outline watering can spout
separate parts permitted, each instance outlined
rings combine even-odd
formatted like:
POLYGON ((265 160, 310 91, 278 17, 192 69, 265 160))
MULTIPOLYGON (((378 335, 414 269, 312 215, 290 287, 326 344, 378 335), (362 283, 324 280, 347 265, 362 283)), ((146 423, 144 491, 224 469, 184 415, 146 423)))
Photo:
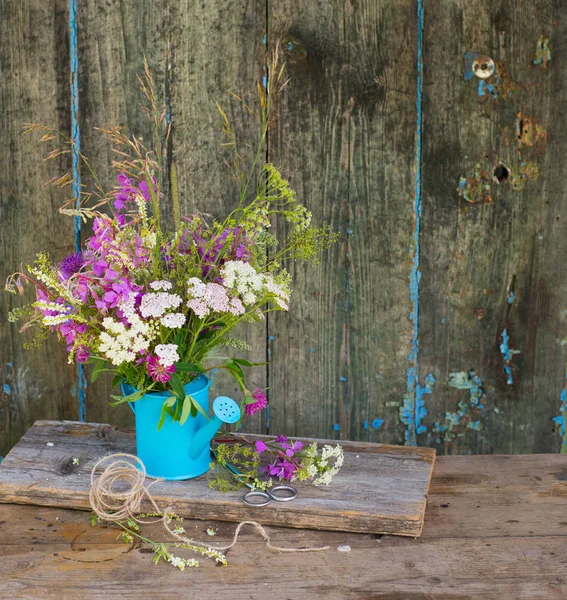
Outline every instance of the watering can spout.
POLYGON ((196 460, 210 445, 211 440, 221 427, 223 423, 227 423, 231 424, 236 422, 240 419, 241 413, 240 409, 237 403, 229 397, 223 396, 218 396, 213 403, 213 415, 192 437, 189 448, 189 457, 196 460))

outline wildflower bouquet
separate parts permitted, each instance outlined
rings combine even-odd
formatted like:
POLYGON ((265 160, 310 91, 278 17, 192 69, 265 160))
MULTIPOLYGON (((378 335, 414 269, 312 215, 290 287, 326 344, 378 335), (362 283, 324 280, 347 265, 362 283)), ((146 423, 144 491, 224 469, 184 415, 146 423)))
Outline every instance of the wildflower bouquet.
MULTIPOLYGON (((233 374, 242 392, 241 409, 248 415, 260 411, 268 404, 264 390, 248 390, 243 372, 253 364, 242 358, 219 358, 222 346, 245 350, 248 346, 232 334, 237 324, 260 321, 271 311, 288 309, 292 281, 283 261, 313 260, 336 239, 327 226, 311 226, 311 214, 301 205, 278 168, 261 160, 273 106, 285 83, 275 54, 266 87, 258 85, 259 109, 245 106, 261 126, 259 144, 251 165, 247 169, 225 113, 219 108, 228 146, 233 150, 232 170, 239 189, 236 207, 223 221, 201 213, 182 216, 175 165, 168 172, 172 211, 170 227, 166 227, 162 205, 165 198, 163 145, 169 134, 164 112, 159 108, 154 84, 147 65, 141 82, 154 128, 154 148, 146 148, 139 139, 127 137, 119 128, 101 130, 115 150, 117 158, 111 166, 117 171, 117 182, 113 190, 105 192, 87 158, 78 153, 84 171, 92 176, 91 190, 83 189, 79 202, 72 200, 60 210, 85 221, 92 218, 92 236, 85 241, 83 249, 55 262, 45 253, 39 253, 34 264, 8 278, 7 290, 23 292, 23 283, 32 283, 37 291, 34 303, 11 311, 10 320, 24 319, 23 330, 34 325, 39 329, 31 347, 40 343, 52 330, 66 343, 70 362, 93 364, 92 381, 104 372, 114 373, 113 386, 125 381, 135 390, 127 396, 112 396, 112 405, 139 400, 150 392, 169 392, 163 404, 160 426, 166 414, 183 424, 188 417, 204 411, 184 390, 184 385, 214 368, 222 368, 233 374), (287 237, 279 241, 271 231, 271 222, 276 216, 287 221, 287 237)), ((52 150, 50 158, 72 151, 74 141, 47 127, 32 124, 27 131, 42 131, 42 143, 63 138, 67 148, 52 150)), ((74 183, 71 174, 66 174, 51 182, 62 188, 74 183)))

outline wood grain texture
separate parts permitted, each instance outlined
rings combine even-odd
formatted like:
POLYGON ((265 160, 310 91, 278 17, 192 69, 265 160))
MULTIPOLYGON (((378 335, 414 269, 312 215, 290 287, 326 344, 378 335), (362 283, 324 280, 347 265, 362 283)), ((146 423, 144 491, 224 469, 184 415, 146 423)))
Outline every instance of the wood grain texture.
MULTIPOLYGON (((223 220, 238 205, 238 188, 226 163, 232 156, 232 149, 226 147, 222 131, 222 123, 216 104, 220 104, 227 114, 238 141, 241 154, 252 165, 259 134, 259 126, 242 105, 231 97, 228 91, 235 93, 249 102, 254 102, 256 86, 262 77, 262 66, 265 61, 265 48, 262 43, 265 32, 265 3, 260 0, 248 0, 236 3, 219 0, 197 3, 184 0, 169 3, 171 23, 168 33, 171 44, 171 90, 172 154, 178 173, 182 212, 189 215, 199 211, 208 215, 209 219, 223 220)), ((266 362, 266 330, 264 324, 256 323, 239 329, 235 335, 249 344, 252 349, 245 357, 253 362, 266 362)), ((234 379, 224 371, 212 372, 211 396, 226 395, 241 399, 241 393, 234 379)), ((246 382, 250 390, 266 386, 266 367, 258 367, 246 371, 246 382)), ((246 419, 246 429, 252 431, 265 432, 264 415, 246 419)), ((237 352, 226 349, 236 356, 237 352)))
MULTIPOLYGON (((416 537, 421 534, 427 494, 435 457, 432 449, 413 449, 409 453, 405 448, 345 443, 345 463, 331 486, 317 487, 297 481, 298 496, 293 502, 281 503, 273 502, 261 509, 248 507, 242 501, 242 491, 222 493, 210 489, 206 475, 184 482, 159 482, 151 486, 151 493, 158 505, 164 508, 170 505, 177 514, 199 519, 217 519, 237 522, 258 519, 269 525, 282 525, 290 527, 392 534, 416 537)), ((135 453, 135 434, 108 425, 42 421, 33 426, 0 465, 0 502, 33 504, 83 509, 90 509, 89 496, 91 470, 102 456, 118 452, 135 453), (73 459, 78 459, 80 464, 74 464, 73 459)))
MULTIPOLYGON (((82 152, 87 156, 105 189, 110 190, 116 183, 116 172, 110 165, 117 158, 102 134, 94 128, 122 126, 128 134, 141 138, 145 145, 152 148, 152 125, 141 107, 146 105, 146 100, 141 91, 137 76, 143 74, 143 62, 145 56, 152 72, 161 104, 165 106, 166 46, 165 32, 166 23, 164 0, 152 0, 142 5, 134 0, 95 0, 78 3, 79 67, 79 120, 82 152)), ((111 390, 112 377, 104 373, 94 385, 86 384, 86 414, 89 421, 105 421, 125 425, 133 424, 133 414, 127 406, 109 407, 111 390)), ((82 228, 81 237, 83 242, 91 234, 90 223, 82 228)), ((86 169, 82 169, 82 176, 88 189, 90 183, 86 169)))
MULTIPOLYGON (((92 528, 85 512, 32 506, 0 505, 0 580, 0 598, 74 598, 86 595, 95 599, 119 593, 126 598, 137 597, 142 586, 147 597, 161 599, 178 597, 180 588, 187 598, 278 599, 303 598, 406 600, 536 600, 560 600, 567 594, 566 564, 567 526, 564 515, 567 468, 565 456, 526 456, 438 457, 430 489, 423 534, 418 540, 363 534, 268 528, 273 542, 284 547, 331 546, 328 552, 302 555, 299 562, 296 555, 269 553, 252 529, 244 529, 237 546, 228 553, 229 566, 221 569, 202 559, 200 568, 182 573, 161 563, 157 568, 150 564, 151 556, 146 549, 117 542, 117 530, 102 524, 92 528), (338 552, 338 546, 350 545, 351 552, 338 552)), ((233 538, 234 524, 185 520, 184 529, 197 537, 206 537, 206 528, 212 526, 218 531, 212 542, 223 543, 233 538)), ((159 525, 143 530, 156 540, 161 534, 159 525)))
POLYGON ((480 1, 465 3, 456 1, 427 3, 425 18, 425 56, 422 269, 420 312, 420 376, 433 373, 438 382, 428 401, 428 433, 421 437, 421 443, 431 444, 438 435, 432 430, 434 421, 445 422, 445 413, 456 411, 459 400, 468 400, 468 391, 449 388, 449 373, 474 369, 481 378, 487 397, 483 411, 469 411, 456 431, 462 436, 439 447, 443 452, 505 453, 558 451, 561 439, 553 433, 552 417, 559 415, 560 395, 565 382, 565 355, 562 340, 566 336, 564 296, 567 289, 563 219, 567 205, 564 187, 567 135, 561 126, 563 109, 559 100, 567 91, 561 68, 566 56, 564 42, 567 24, 561 2, 512 3, 480 1), (488 90, 479 96, 477 77, 464 81, 464 52, 490 55, 508 73, 509 85, 499 85, 494 76, 486 82, 495 85, 495 99, 488 90), (533 63, 541 34, 549 38, 554 57, 545 67, 533 63), (476 179, 487 187, 476 205, 457 195, 461 176, 469 179, 463 186, 471 200, 476 179), (508 376, 501 346, 503 329, 509 337, 509 348, 520 352, 512 355, 508 376), (523 164, 540 176, 534 181, 518 176, 523 164), (500 183, 492 176, 499 165, 507 166, 508 174, 500 183), (464 424, 479 420, 481 431, 466 430, 464 424), (474 178, 475 164, 480 175, 474 178))
POLYGON ((270 317, 270 431, 302 435, 400 442, 404 437, 397 413, 406 388, 407 359, 411 344, 408 253, 412 230, 413 184, 412 163, 415 129, 415 61, 416 31, 415 2, 304 2, 289 0, 270 3, 269 41, 280 40, 291 81, 279 106, 277 129, 270 138, 269 158, 273 163, 284 165, 284 173, 313 214, 314 224, 329 223, 341 240, 324 255, 318 267, 295 265, 291 313, 270 317))
MULTIPOLYGON (((67 30, 67 2, 61 0, 45 3, 14 1, 2 2, 0 24, 0 253, 0 278, 4 281, 7 276, 33 262, 38 251, 48 251, 55 259, 73 250, 73 220, 60 216, 58 209, 68 197, 68 192, 42 186, 55 175, 68 169, 70 164, 67 156, 45 163, 46 148, 39 143, 39 135, 22 135, 25 123, 36 122, 52 125, 64 131, 69 131, 70 96, 68 75, 69 59, 66 40, 67 30)), ((40 350, 26 351, 22 345, 24 341, 31 341, 33 334, 19 335, 19 324, 8 324, 7 317, 10 310, 25 303, 23 299, 3 292, 0 304, 0 369, 3 386, 0 390, 0 456, 4 455, 37 417, 77 418, 77 399, 73 395, 76 371, 67 365, 65 348, 51 337, 40 350)), ((34 299, 32 288, 26 290, 26 298, 34 299)))

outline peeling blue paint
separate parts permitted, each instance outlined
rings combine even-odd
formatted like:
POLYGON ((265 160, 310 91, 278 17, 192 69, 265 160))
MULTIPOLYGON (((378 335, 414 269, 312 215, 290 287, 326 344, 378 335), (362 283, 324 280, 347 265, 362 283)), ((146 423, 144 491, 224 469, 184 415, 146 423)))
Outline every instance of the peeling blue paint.
POLYGON ((404 436, 406 445, 416 445, 421 411, 423 407, 418 407, 418 359, 419 343, 418 339, 419 329, 419 284, 421 276, 420 269, 421 191, 422 148, 423 120, 423 78, 424 66, 423 62, 424 12, 424 0, 417 0, 417 86, 416 109, 417 115, 414 166, 415 173, 414 190, 414 229, 409 251, 411 259, 411 268, 409 282, 410 299, 411 305, 410 320, 413 326, 411 342, 411 350, 408 355, 407 386, 402 406, 400 410, 400 420, 407 426, 404 436))
POLYGON ((513 385, 513 380, 511 368, 511 361, 514 354, 518 354, 521 352, 517 350, 510 349, 509 344, 509 337, 506 328, 504 328, 501 334, 502 342, 500 345, 500 351, 503 357, 504 363, 504 368, 506 375, 508 385, 513 385))
POLYGON ((348 228, 346 230, 347 235, 352 236, 354 233, 352 229, 348 228))
POLYGON ((445 324, 446 320, 444 317, 441 321, 441 324, 445 324))
POLYGON ((376 418, 372 421, 372 426, 375 430, 380 428, 383 425, 384 421, 384 420, 376 418))
POLYGON ((476 59, 481 55, 477 53, 465 52, 464 55, 464 65, 465 63, 464 80, 466 81, 470 80, 474 77, 473 64, 476 59))
POLYGON ((263 45, 266 45, 267 43, 267 34, 264 34, 262 42, 263 45))
POLYGON ((10 385, 6 383, 4 383, 3 388, 5 394, 7 395, 11 395, 12 393, 12 391, 10 385))
POLYGON ((335 423, 333 427, 334 431, 340 431, 340 425, 337 423, 335 423))
POLYGON ((7 362, 9 363, 6 363, 8 367, 14 368, 13 367, 13 363, 11 362, 7 362))
POLYGON ((315 349, 312 347, 310 347, 309 351, 310 353, 314 353, 315 349))
MULTIPOLYGON (((76 207, 80 208, 81 190, 81 183, 79 166, 80 154, 80 132, 78 116, 79 106, 78 73, 79 66, 77 32, 77 0, 69 0, 69 44, 71 75, 71 135, 73 142, 71 150, 73 183, 72 187, 76 207)), ((84 365, 77 363, 78 400, 78 421, 86 421, 86 392, 87 382, 84 365)), ((81 216, 74 216, 75 238, 75 252, 81 252, 81 216)))
POLYGON ((515 293, 512 291, 510 291, 507 298, 507 303, 511 305, 514 301, 515 297, 515 293))
POLYGON ((275 338, 273 335, 270 335, 268 339, 270 340, 268 341, 272 341, 276 339, 275 338))
POLYGON ((340 376, 339 379, 341 382, 346 382, 347 380, 347 378, 343 376, 340 376))
POLYGON ((439 444, 443 442, 449 442, 453 440, 457 437, 464 437, 464 432, 455 433, 454 429, 460 425, 464 425, 468 429, 479 431, 483 428, 480 420, 471 421, 469 414, 470 409, 476 411, 484 409, 484 404, 485 396, 482 379, 472 370, 468 372, 454 372, 449 374, 449 378, 448 385, 454 389, 470 391, 468 401, 464 399, 459 401, 457 404, 458 411, 454 412, 446 412, 444 423, 435 422, 432 429, 436 436, 435 441, 439 444))
POLYGON ((496 89, 496 86, 499 82, 499 78, 494 74, 495 79, 495 83, 490 83, 483 79, 479 79, 478 88, 477 92, 479 97, 485 96, 489 93, 495 100, 498 96, 496 89))
POLYGON ((369 429, 369 421, 370 420, 366 419, 363 424, 363 428, 365 429, 369 429))
POLYGON ((566 365, 565 383, 560 395, 560 399, 561 403, 559 409, 559 415, 552 418, 552 420, 557 426, 557 433, 562 437, 561 449, 561 453, 567 453, 567 386, 567 367, 566 365))
POLYGON ((411 398, 406 394, 404 397, 403 402, 399 410, 400 416, 400 420, 407 425, 405 436, 405 441, 406 445, 415 445, 409 436, 413 427, 414 435, 426 433, 427 428, 421 421, 427 414, 427 410, 425 404, 424 396, 431 393, 436 380, 432 374, 428 374, 425 379, 425 385, 422 387, 417 381, 415 385, 415 397, 411 398))

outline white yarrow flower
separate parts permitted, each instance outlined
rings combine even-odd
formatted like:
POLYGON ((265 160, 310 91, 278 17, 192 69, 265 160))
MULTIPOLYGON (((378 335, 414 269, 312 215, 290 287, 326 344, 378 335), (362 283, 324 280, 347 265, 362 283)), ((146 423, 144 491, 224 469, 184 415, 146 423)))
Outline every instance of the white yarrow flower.
POLYGON ((155 352, 159 359, 159 363, 163 366, 168 367, 178 362, 180 358, 177 352, 178 348, 176 344, 164 344, 160 345, 156 345, 155 352))
POLYGON ((185 324, 186 318, 183 313, 170 313, 163 316, 160 320, 161 324, 166 327, 173 328, 181 328, 185 324))

